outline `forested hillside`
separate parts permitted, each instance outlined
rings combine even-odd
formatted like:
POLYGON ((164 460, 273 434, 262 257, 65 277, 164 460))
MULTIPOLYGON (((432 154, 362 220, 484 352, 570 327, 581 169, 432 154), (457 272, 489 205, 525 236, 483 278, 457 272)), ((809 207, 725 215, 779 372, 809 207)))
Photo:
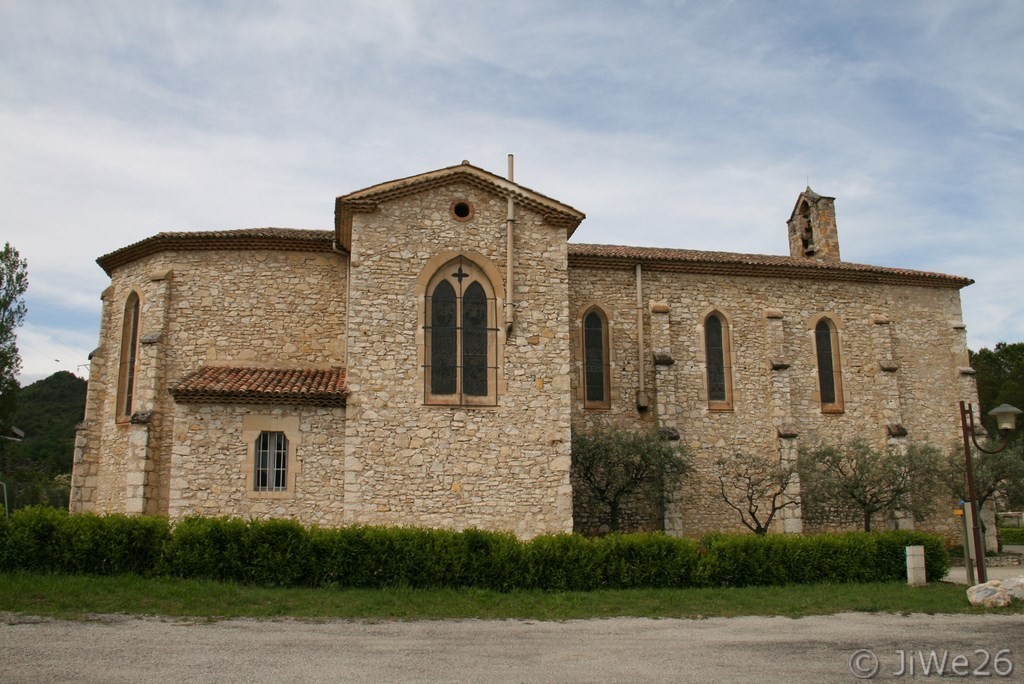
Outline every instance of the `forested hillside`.
POLYGON ((24 433, 24 438, 18 443, 7 441, 0 442, 0 480, 6 483, 10 509, 34 503, 51 503, 57 505, 66 505, 73 453, 75 426, 83 419, 87 382, 68 372, 61 371, 21 389, 17 396, 17 409, 12 423, 24 433))

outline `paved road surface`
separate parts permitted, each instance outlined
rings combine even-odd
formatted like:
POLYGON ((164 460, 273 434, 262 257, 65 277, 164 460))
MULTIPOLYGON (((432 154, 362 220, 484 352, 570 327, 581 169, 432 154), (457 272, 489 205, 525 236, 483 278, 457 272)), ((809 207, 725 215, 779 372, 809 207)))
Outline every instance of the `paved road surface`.
POLYGON ((901 651, 914 659, 916 679, 922 677, 921 657, 929 665, 932 651, 950 667, 956 655, 994 675, 1013 669, 1009 677, 989 676, 988 681, 1024 681, 1024 615, 949 616, 853 614, 803 618, 747 618, 692 620, 609 619, 557 623, 524 621, 322 622, 237 620, 210 622, 114 617, 79 623, 0 614, 0 680, 14 684, 56 682, 94 683, 149 682, 487 682, 853 682, 850 659, 861 648, 874 652, 855 659, 855 665, 869 671, 877 661, 880 681, 899 679, 901 651))

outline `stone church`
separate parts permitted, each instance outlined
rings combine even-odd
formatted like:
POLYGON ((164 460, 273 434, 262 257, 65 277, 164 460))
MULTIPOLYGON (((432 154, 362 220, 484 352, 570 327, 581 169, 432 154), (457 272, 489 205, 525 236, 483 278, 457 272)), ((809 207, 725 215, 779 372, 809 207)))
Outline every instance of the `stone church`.
MULTIPOLYGON (((719 499, 711 467, 718 457, 750 452, 774 459, 793 459, 800 447, 866 437, 880 447, 926 441, 944 447, 959 435, 957 401, 977 400, 958 294, 969 278, 841 261, 833 198, 805 189, 788 220, 789 256, 587 244, 573 240, 585 214, 513 181, 508 179, 466 163, 372 186, 336 198, 334 231, 273 228, 159 233, 97 259, 112 281, 104 292, 99 347, 92 353, 86 417, 76 436, 71 511, 290 518, 317 525, 373 524, 508 530, 523 538, 575 529, 569 452, 572 431, 600 425, 663 427, 694 455, 696 469, 667 498, 658 526, 675 535, 736 528, 738 521, 719 499)), ((778 524, 788 532, 802 528, 798 508, 778 524)))

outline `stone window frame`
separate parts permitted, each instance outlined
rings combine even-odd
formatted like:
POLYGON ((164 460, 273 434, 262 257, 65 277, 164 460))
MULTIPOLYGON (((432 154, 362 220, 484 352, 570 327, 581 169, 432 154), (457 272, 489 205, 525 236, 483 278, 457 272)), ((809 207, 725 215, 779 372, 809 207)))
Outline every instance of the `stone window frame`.
MULTIPOLYGON (((417 385, 422 388, 422 404, 430 406, 451 406, 475 408, 496 407, 507 389, 504 374, 504 351, 506 336, 502 316, 504 309, 504 285, 500 272, 484 254, 470 250, 441 252, 428 260, 416 281, 415 291, 418 301, 418 316, 416 332, 417 350, 417 385), (489 303, 487 315, 488 345, 487 365, 489 377, 487 393, 481 396, 469 396, 462 393, 461 362, 457 371, 456 393, 443 395, 432 393, 430 383, 430 357, 431 351, 429 335, 430 305, 429 296, 442 280, 454 280, 450 269, 457 269, 460 262, 472 282, 478 282, 483 288, 489 303)), ((462 351, 456 351, 456 358, 460 358, 462 351)), ((461 337, 456 341, 461 350, 461 337)))
POLYGON ((576 320, 576 325, 578 337, 578 378, 577 399, 582 402, 584 408, 590 410, 611 410, 612 392, 612 374, 614 350, 611 343, 612 337, 613 320, 608 313, 608 308, 598 301, 587 301, 579 308, 576 320), (600 401, 587 400, 587 361, 585 331, 585 320, 591 313, 596 313, 602 321, 603 373, 603 389, 604 399, 600 401))
POLYGON ((303 462, 301 446, 300 420, 298 416, 289 416, 248 414, 243 416, 242 438, 246 446, 246 457, 242 465, 246 494, 249 498, 262 499, 291 499, 295 497, 297 476, 301 473, 303 462), (261 433, 279 432, 283 433, 287 442, 287 455, 285 483, 285 489, 257 490, 255 474, 256 466, 256 443, 261 433))
POLYGON ((126 298, 122 314, 121 337, 118 367, 117 388, 115 399, 115 419, 117 423, 127 424, 133 415, 138 386, 137 384, 140 331, 141 326, 142 296, 137 290, 133 289, 126 298))
POLYGON ((821 312, 809 319, 807 332, 814 360, 815 375, 814 396, 823 414, 844 414, 846 400, 842 366, 842 322, 833 312, 821 312), (833 402, 823 401, 822 388, 822 355, 818 345, 819 339, 819 328, 822 324, 828 329, 829 357, 832 368, 831 377, 833 384, 833 402))
POLYGON ((733 329, 732 317, 720 307, 709 307, 701 313, 698 335, 701 357, 703 399, 706 403, 708 410, 726 412, 734 410, 734 374, 736 363, 732 341, 733 329), (712 399, 710 390, 709 361, 707 342, 707 321, 714 316, 721 324, 722 328, 722 356, 725 386, 725 400, 712 399))

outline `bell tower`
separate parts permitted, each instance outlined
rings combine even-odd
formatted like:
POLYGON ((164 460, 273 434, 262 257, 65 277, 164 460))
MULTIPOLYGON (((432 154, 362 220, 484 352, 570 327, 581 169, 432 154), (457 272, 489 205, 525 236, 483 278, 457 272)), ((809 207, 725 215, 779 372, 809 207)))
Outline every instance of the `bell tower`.
POLYGON ((835 198, 822 196, 816 193, 808 186, 799 196, 791 216, 787 222, 791 257, 835 261, 840 261, 840 255, 834 203, 835 198))

